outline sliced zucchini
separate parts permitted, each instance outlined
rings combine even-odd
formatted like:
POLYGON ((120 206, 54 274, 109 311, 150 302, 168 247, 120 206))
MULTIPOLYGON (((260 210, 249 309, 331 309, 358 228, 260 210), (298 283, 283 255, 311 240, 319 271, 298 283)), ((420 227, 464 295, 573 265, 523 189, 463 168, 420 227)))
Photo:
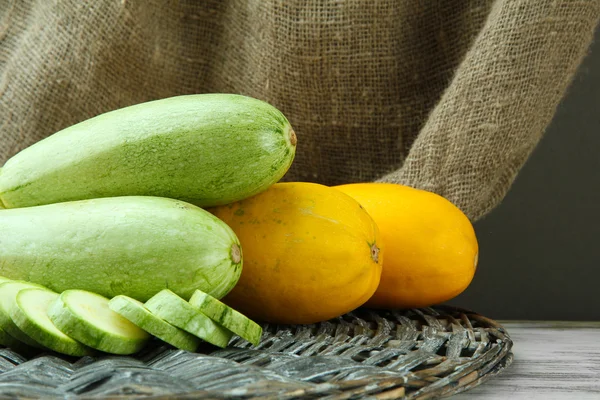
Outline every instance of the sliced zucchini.
POLYGON ((48 316, 47 312, 48 306, 54 302, 60 295, 47 289, 33 288, 21 289, 16 296, 16 302, 17 306, 11 310, 10 316, 17 327, 35 341, 48 348, 57 352, 73 356, 79 356, 90 355, 94 353, 92 349, 66 335, 57 328, 52 322, 48 316))
POLYGON ((0 329, 0 345, 7 347, 16 352, 25 355, 31 355, 36 352, 36 349, 27 345, 24 343, 16 339, 4 331, 0 329))
POLYGON ((150 336, 144 331, 119 314, 111 310, 108 305, 109 300, 101 295, 82 290, 66 290, 48 307, 48 316, 57 328, 70 337, 92 348, 109 353, 125 355, 135 353, 144 347, 150 336))
POLYGON ((19 291, 26 288, 38 288, 44 290, 50 290, 42 286, 24 281, 10 280, 0 284, 0 328, 14 338, 30 346, 38 348, 45 348, 18 328, 18 327, 13 321, 10 316, 14 309, 17 308, 16 296, 19 291))
POLYGON ((212 296, 197 289, 190 299, 189 303, 210 318, 244 339, 255 345, 259 344, 262 333, 262 327, 239 312, 228 306, 212 296))
POLYGON ((188 332, 214 345, 222 348, 226 347, 233 335, 231 331, 218 324, 202 313, 188 302, 183 299, 168 289, 164 289, 148 300, 145 304, 146 308, 155 315, 163 319, 171 324, 188 332))
MULTIPOLYGON (((0 328, 0 345, 7 347, 11 347, 9 343, 11 342, 13 343, 19 341, 14 341, 14 339, 4 331, 0 328)), ((11 280, 0 275, 0 284, 6 282, 11 280)), ((1 209, 1 204, 0 207, 1 209)))
POLYGON ((143 303, 124 295, 119 295, 109 301, 109 305, 110 309, 116 312, 150 334, 179 349, 194 352, 199 345, 200 340, 195 336, 188 333, 181 329, 174 326, 150 312, 143 303))
MULTIPOLYGON (((6 332, 0 327, 0 345, 3 346, 8 347, 15 351, 23 353, 30 353, 35 350, 28 346, 23 342, 16 339, 6 332)), ((11 281, 12 280, 0 275, 0 284, 2 283, 11 281)))

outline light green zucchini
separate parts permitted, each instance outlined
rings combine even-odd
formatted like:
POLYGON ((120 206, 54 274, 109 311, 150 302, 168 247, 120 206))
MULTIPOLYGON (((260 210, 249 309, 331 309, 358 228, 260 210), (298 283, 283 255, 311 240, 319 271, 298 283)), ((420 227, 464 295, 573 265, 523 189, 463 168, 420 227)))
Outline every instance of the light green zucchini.
POLYGON ((109 307, 107 298, 91 292, 79 290, 68 290, 60 294, 48 307, 48 317, 57 329, 66 335, 85 345, 98 350, 110 353, 123 355, 132 354, 142 349, 150 338, 149 334, 135 325, 119 314, 113 311, 109 307))
POLYGON ((16 306, 11 310, 10 317, 22 332, 40 344, 54 351, 68 355, 77 356, 92 355, 94 351, 81 343, 66 335, 62 332, 53 324, 48 315, 48 307, 58 299, 59 295, 44 288, 26 288, 19 291, 16 295, 16 306))
POLYGON ((206 293, 196 290, 190 299, 189 303, 211 319, 254 345, 259 345, 262 334, 262 327, 244 315, 228 306, 206 293))
POLYGON ((0 203, 6 208, 24 207, 75 200, 132 195, 156 196, 179 199, 203 207, 227 204, 253 195, 264 190, 281 178, 289 168, 295 155, 296 137, 286 117, 274 107, 258 99, 232 94, 200 94, 173 97, 139 104, 105 113, 62 130, 21 151, 6 162, 0 171, 0 203))
POLYGON ((36 352, 40 352, 39 348, 32 347, 13 337, 6 332, 0 329, 0 345, 11 349, 19 353, 24 354, 30 355, 36 352))
POLYGON ((174 326, 153 314, 146 308, 144 304, 127 296, 120 295, 111 299, 109 303, 110 309, 124 317, 137 326, 150 334, 179 349, 194 352, 198 348, 200 341, 196 336, 192 335, 181 329, 174 326))
POLYGON ((166 287, 188 300, 196 289, 200 289, 218 298, 225 296, 237 282, 241 273, 242 257, 240 243, 232 230, 223 222, 205 210, 179 200, 139 196, 120 197, 86 200, 23 208, 2 210, 0 214, 0 274, 10 279, 19 279, 43 285, 56 292, 72 289, 88 290, 110 298, 121 294, 145 301, 166 287))
POLYGON ((233 335, 233 332, 214 321, 189 303, 166 288, 145 302, 145 306, 152 314, 185 331, 218 347, 225 348, 228 344, 233 335))
POLYGON ((43 348, 42 345, 22 331, 15 323, 11 317, 13 310, 18 307, 16 297, 20 290, 28 288, 38 288, 42 290, 48 290, 42 286, 23 281, 16 281, 8 280, 0 284, 0 328, 5 332, 14 338, 32 347, 43 348))

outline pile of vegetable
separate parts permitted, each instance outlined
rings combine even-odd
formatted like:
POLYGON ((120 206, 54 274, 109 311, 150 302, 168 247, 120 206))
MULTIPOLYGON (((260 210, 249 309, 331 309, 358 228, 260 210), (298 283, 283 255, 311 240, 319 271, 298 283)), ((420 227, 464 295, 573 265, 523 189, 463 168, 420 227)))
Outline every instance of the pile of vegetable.
POLYGON ((92 355, 97 352, 126 355, 134 353, 142 349, 148 341, 153 336, 177 348, 195 352, 201 340, 225 348, 232 336, 236 334, 254 344, 258 344, 263 330, 260 326, 208 294, 197 289, 189 303, 168 289, 164 289, 144 303, 124 295, 119 295, 110 299, 92 292, 76 289, 69 289, 59 294, 41 285, 0 277, 0 336, 4 345, 12 347, 19 351, 31 352, 34 348, 53 351, 72 356, 92 355))
POLYGON ((225 348, 234 334, 257 345, 261 336, 260 322, 306 324, 334 318, 360 307, 397 308, 430 306, 453 298, 469 286, 477 266, 478 248, 473 227, 465 215, 446 199, 433 193, 395 184, 356 183, 333 187, 307 182, 279 182, 291 165, 296 152, 297 137, 286 117, 272 105, 249 97, 227 94, 204 94, 168 98, 111 111, 62 130, 14 155, 0 170, 0 274, 4 276, 0 285, 0 343, 16 349, 41 348, 71 355, 98 353, 130 354, 140 350, 152 336, 183 350, 195 351, 201 340, 225 348))

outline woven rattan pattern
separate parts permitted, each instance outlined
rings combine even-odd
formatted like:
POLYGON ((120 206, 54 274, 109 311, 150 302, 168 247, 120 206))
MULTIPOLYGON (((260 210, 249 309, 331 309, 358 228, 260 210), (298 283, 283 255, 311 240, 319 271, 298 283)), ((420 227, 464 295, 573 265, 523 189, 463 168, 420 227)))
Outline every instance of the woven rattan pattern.
POLYGON ((66 358, 51 354, 38 354, 28 358, 9 349, 0 349, 0 395, 4 398, 137 398, 272 398, 318 398, 345 399, 370 397, 381 399, 401 398, 412 399, 426 399, 448 396, 476 386, 498 373, 512 362, 512 341, 502 327, 492 320, 465 310, 442 306, 433 308, 393 311, 360 310, 331 321, 313 325, 297 326, 281 326, 267 325, 260 345, 254 348, 235 337, 227 349, 203 348, 196 353, 180 351, 155 343, 134 357, 105 356, 101 357, 66 358))

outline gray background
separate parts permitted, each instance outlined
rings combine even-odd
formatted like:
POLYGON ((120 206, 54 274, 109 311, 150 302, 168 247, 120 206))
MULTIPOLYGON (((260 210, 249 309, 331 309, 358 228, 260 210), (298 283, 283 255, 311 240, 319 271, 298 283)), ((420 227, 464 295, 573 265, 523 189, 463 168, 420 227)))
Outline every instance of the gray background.
POLYGON ((468 290, 447 304, 465 307, 495 319, 596 320, 600 320, 600 73, 600 29, 597 29, 594 43, 542 140, 518 176, 512 188, 500 206, 474 225, 480 243, 480 263, 474 279, 468 290))

